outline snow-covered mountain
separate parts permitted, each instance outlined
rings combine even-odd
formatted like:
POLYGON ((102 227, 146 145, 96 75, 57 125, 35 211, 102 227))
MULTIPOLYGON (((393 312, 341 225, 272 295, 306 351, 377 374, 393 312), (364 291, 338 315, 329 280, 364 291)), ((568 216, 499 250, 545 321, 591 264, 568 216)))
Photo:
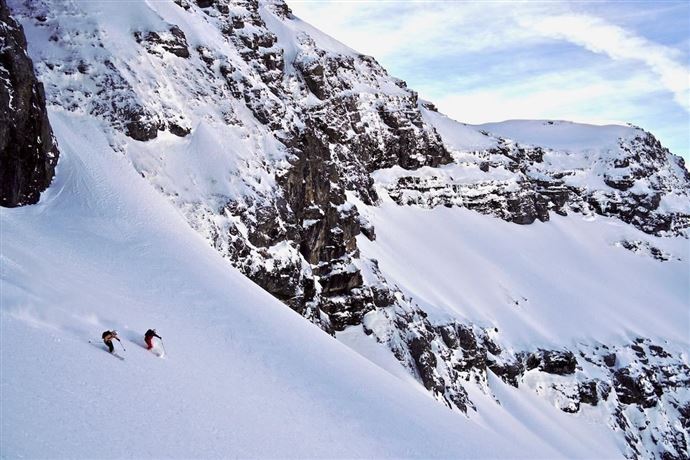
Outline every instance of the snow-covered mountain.
MULTIPOLYGON (((154 322, 179 344, 179 354, 150 369, 142 352, 114 381, 123 387, 106 400, 120 404, 136 387, 128 379, 168 378, 188 390, 176 396, 172 386, 146 388, 158 427, 176 410, 197 429, 196 439, 210 443, 206 451, 184 439, 182 426, 169 427, 154 449, 138 434, 134 446, 112 446, 123 457, 159 450, 164 456, 493 456, 685 458, 690 454, 690 369, 688 362, 690 175, 682 162, 648 133, 634 126, 591 126, 562 121, 514 121, 473 126, 450 120, 378 64, 296 18, 282 0, 178 0, 167 2, 8 0, 12 16, 23 26, 36 74, 42 84, 61 157, 54 182, 37 206, 3 211, 2 344, 3 389, 2 456, 45 455, 45 447, 30 448, 26 436, 45 401, 19 410, 48 384, 19 385, 38 371, 27 365, 33 358, 54 373, 73 362, 89 377, 98 354, 82 342, 114 323, 134 341, 141 321, 154 322), (253 423, 238 434, 227 433, 243 420, 222 410, 238 403, 253 423), (325 332, 319 331, 245 281, 231 266, 325 332), (44 356, 51 346, 70 357, 69 362, 44 356), (199 379, 236 385, 203 384, 203 398, 192 388, 199 379), (301 451, 289 438, 306 430, 301 451), (262 439, 278 436, 272 451, 262 439), (344 422, 343 434, 326 428, 344 422), (354 357, 353 349, 379 366, 354 357), (281 390, 297 396, 284 402, 281 390), (418 388, 439 401, 421 397, 418 388)), ((64 456, 86 456, 106 439, 106 424, 78 450, 68 428, 41 428, 64 456)), ((56 410, 72 413, 94 403, 105 416, 99 389, 72 396, 68 378, 59 378, 55 388, 71 397, 51 399, 56 410)), ((39 127, 11 126, 26 139, 43 130, 38 154, 50 176, 55 155, 47 122, 39 127)), ((41 94, 40 83, 13 76, 5 58, 1 60, 8 95, 21 79, 41 94)), ((18 62, 22 53, 3 40, 3 53, 18 62)), ((3 201, 8 163, 21 154, 3 155, 3 201)), ((98 361, 98 372, 109 372, 116 363, 98 361)), ((19 29, 3 14, 3 31, 19 29)), ((35 197, 46 185, 38 181, 32 190, 35 197)), ((129 405, 116 415, 131 418, 129 405)))
POLYGON ((49 114, 62 151, 56 178, 38 205, 2 211, 2 311, 0 335, 2 405, 0 453, 3 458, 231 458, 276 458, 475 457, 496 456, 591 457, 601 451, 615 455, 616 444, 591 426, 580 426, 564 414, 549 412, 547 404, 535 398, 525 401, 518 390, 505 389, 504 401, 538 417, 526 426, 517 418, 506 419, 499 405, 487 404, 484 423, 474 423, 440 405, 408 381, 394 377, 311 325, 239 273, 198 235, 168 201, 144 182, 124 156, 112 149, 97 120, 50 109, 49 114), (126 352, 116 343, 122 362, 106 354, 99 334, 105 329, 118 329, 126 352), (165 341, 153 351, 168 351, 163 361, 144 349, 143 332, 154 326, 165 341), (568 434, 570 430, 594 442, 583 446, 568 434))

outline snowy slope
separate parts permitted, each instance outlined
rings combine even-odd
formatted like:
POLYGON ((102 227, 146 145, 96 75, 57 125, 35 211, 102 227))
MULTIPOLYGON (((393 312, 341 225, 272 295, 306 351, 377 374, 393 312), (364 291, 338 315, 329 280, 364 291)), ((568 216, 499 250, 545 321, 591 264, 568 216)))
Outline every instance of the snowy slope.
POLYGON ((610 218, 584 219, 580 216, 554 216, 550 222, 519 226, 463 209, 435 208, 431 210, 398 206, 389 201, 380 206, 367 208, 368 216, 377 230, 377 240, 372 242, 362 236, 359 243, 365 256, 377 259, 383 273, 424 308, 437 323, 452 318, 460 318, 489 327, 497 327, 506 342, 517 348, 571 345, 580 340, 593 340, 605 343, 627 341, 639 336, 674 341, 680 350, 690 347, 688 333, 688 260, 690 244, 686 238, 657 239, 610 218), (663 262, 627 250, 619 244, 626 240, 649 241, 670 256, 670 260, 663 262))
POLYGON ((589 149, 616 148, 618 139, 633 137, 635 129, 629 126, 617 125, 593 125, 556 120, 512 120, 508 121, 476 125, 474 129, 485 130, 494 134, 526 144, 537 145, 552 149, 581 151, 589 149))
MULTIPOLYGON (((357 239, 364 259, 374 259, 379 281, 382 277, 425 313, 417 326, 402 326, 389 311, 372 311, 363 317, 363 329, 398 354, 406 347, 405 333, 416 329, 449 367, 435 365, 431 372, 436 382, 456 381, 455 370, 501 400, 494 375, 521 388, 529 388, 564 411, 604 423, 627 442, 626 457, 639 458, 667 455, 684 459, 690 452, 687 416, 690 369, 688 359, 690 314, 690 243, 686 234, 658 236, 587 207, 598 199, 625 208, 626 193, 634 200, 655 193, 662 212, 690 214, 688 172, 665 151, 647 158, 629 146, 645 136, 639 128, 620 126, 597 126, 558 121, 521 120, 475 126, 459 123, 426 108, 423 114, 434 125, 456 160, 452 164, 409 171, 396 166, 372 173, 382 202, 372 207, 358 201, 358 209, 376 230, 376 241, 362 236, 357 239), (522 192, 542 194, 555 184, 554 197, 563 194, 558 208, 552 208, 547 221, 519 227, 509 221, 529 213, 511 203, 522 192), (645 169, 650 173, 631 173, 636 178, 630 186, 610 179, 622 169, 624 174, 645 169), (669 159, 661 169, 650 166, 664 157, 669 159)), ((339 335, 348 343, 357 326, 339 335)), ((631 204, 632 214, 646 211, 631 204)), ((375 352, 365 349, 361 353, 377 358, 375 352)))
MULTIPOLYGON (((438 323, 459 318, 487 327, 498 327, 507 343, 516 348, 565 345, 578 340, 597 340, 603 343, 628 341, 642 335, 659 341, 672 340, 681 349, 689 345, 688 326, 690 244, 685 233, 661 238, 590 209, 590 202, 578 203, 577 192, 620 205, 626 196, 605 182, 618 171, 634 169, 633 158, 648 167, 635 151, 632 157, 626 144, 642 134, 639 128, 615 125, 597 126, 562 121, 518 120, 474 126, 460 123, 425 108, 423 113, 439 133, 456 160, 451 164, 408 171, 398 166, 377 170, 372 175, 383 204, 376 206, 357 206, 378 232, 375 242, 361 235, 358 242, 365 256, 376 259, 385 277, 422 306, 438 323), (548 222, 537 222, 528 226, 517 226, 502 220, 467 211, 471 209, 501 217, 501 206, 526 185, 541 194, 556 181, 566 197, 561 208, 547 212, 548 222), (510 154, 534 148, 540 150, 538 159, 514 157, 510 154), (611 166, 624 160, 626 167, 611 166)), ((637 180, 626 192, 636 197, 652 193, 651 188, 660 187, 658 201, 665 212, 690 213, 690 192, 682 166, 670 160, 665 169, 655 171, 648 181, 637 180)))
POLYGON ((2 457, 90 457, 106 455, 116 457, 388 457, 583 456, 604 452, 614 455, 615 445, 592 429, 579 428, 582 434, 598 440, 596 444, 581 446, 559 429, 556 434, 532 432, 514 420, 484 427, 438 405, 432 399, 361 358, 302 319, 238 273, 199 237, 162 197, 158 196, 121 156, 111 149, 92 120, 51 112, 62 155, 57 178, 38 206, 1 210, 2 226, 2 457), (117 328, 123 338, 125 362, 107 355, 96 338, 106 328, 117 328), (169 354, 162 360, 144 350, 141 335, 147 327, 157 327, 169 354))

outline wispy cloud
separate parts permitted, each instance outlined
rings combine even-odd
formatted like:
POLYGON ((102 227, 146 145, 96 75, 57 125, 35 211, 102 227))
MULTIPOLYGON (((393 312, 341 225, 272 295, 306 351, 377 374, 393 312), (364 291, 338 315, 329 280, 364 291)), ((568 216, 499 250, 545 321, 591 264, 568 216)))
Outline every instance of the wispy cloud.
POLYGON ((471 123, 482 123, 488 120, 523 119, 534 119, 545 118, 543 114, 558 114, 554 118, 599 124, 616 123, 622 124, 630 120, 637 110, 642 98, 649 94, 654 94, 655 83, 654 79, 644 75, 631 77, 619 80, 615 88, 611 88, 610 81, 585 71, 575 71, 571 76, 558 73, 547 74, 516 82, 488 83, 481 85, 472 84, 462 91, 445 93, 435 88, 420 87, 422 94, 428 93, 440 110, 454 118, 471 123), (601 105, 599 101, 607 101, 601 105))
POLYGON ((680 52, 669 47, 657 44, 632 32, 610 23, 600 18, 581 14, 573 15, 537 16, 531 15, 519 16, 519 24, 544 36, 566 40, 584 47, 592 52, 605 54, 613 59, 639 61, 645 64, 659 77, 662 84, 674 94, 676 102, 690 112, 690 68, 682 63, 680 52))

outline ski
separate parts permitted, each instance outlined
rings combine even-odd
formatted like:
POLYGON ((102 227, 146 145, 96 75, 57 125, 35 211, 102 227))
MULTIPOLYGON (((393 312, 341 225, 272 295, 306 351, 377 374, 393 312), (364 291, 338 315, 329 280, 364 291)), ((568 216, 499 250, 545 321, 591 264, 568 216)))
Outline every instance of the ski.
POLYGON ((122 361, 126 360, 125 359, 124 357, 120 355, 116 352, 110 352, 105 348, 101 346, 97 343, 93 341, 89 340, 88 343, 91 344, 97 348, 104 351, 118 359, 122 361))

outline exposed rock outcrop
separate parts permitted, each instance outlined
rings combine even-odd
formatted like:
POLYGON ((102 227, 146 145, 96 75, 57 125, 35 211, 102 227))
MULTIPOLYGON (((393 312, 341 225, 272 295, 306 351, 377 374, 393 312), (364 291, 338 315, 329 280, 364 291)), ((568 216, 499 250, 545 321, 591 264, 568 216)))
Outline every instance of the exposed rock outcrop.
POLYGON ((550 211, 563 216, 573 212, 589 215, 595 214, 617 218, 651 235, 671 235, 686 234, 690 223, 690 211, 687 207, 677 210, 670 209, 662 203, 666 194, 678 194, 678 200, 690 201, 690 176, 682 158, 673 155, 652 135, 638 128, 631 128, 627 138, 619 138, 615 149, 605 148, 599 151, 581 153, 576 162, 572 157, 576 154, 537 146, 525 145, 483 132, 494 146, 481 150, 455 150, 456 163, 464 168, 442 168, 410 172, 395 169, 377 173, 381 179, 379 183, 396 203, 431 208, 438 206, 461 206, 519 224, 530 224, 537 220, 548 221, 550 211))
POLYGON ((43 85, 37 80, 31 60, 27 54, 27 45, 23 29, 13 18, 5 0, 0 0, 0 206, 13 207, 36 203, 39 199, 40 195, 50 184, 53 178, 59 152, 47 115, 43 85))
POLYGON ((156 55, 160 57, 164 51, 182 58, 189 58, 190 56, 186 39, 184 32, 178 26, 171 26, 169 30, 157 32, 151 31, 143 32, 135 32, 134 35, 137 42, 144 45, 149 53, 156 55))

